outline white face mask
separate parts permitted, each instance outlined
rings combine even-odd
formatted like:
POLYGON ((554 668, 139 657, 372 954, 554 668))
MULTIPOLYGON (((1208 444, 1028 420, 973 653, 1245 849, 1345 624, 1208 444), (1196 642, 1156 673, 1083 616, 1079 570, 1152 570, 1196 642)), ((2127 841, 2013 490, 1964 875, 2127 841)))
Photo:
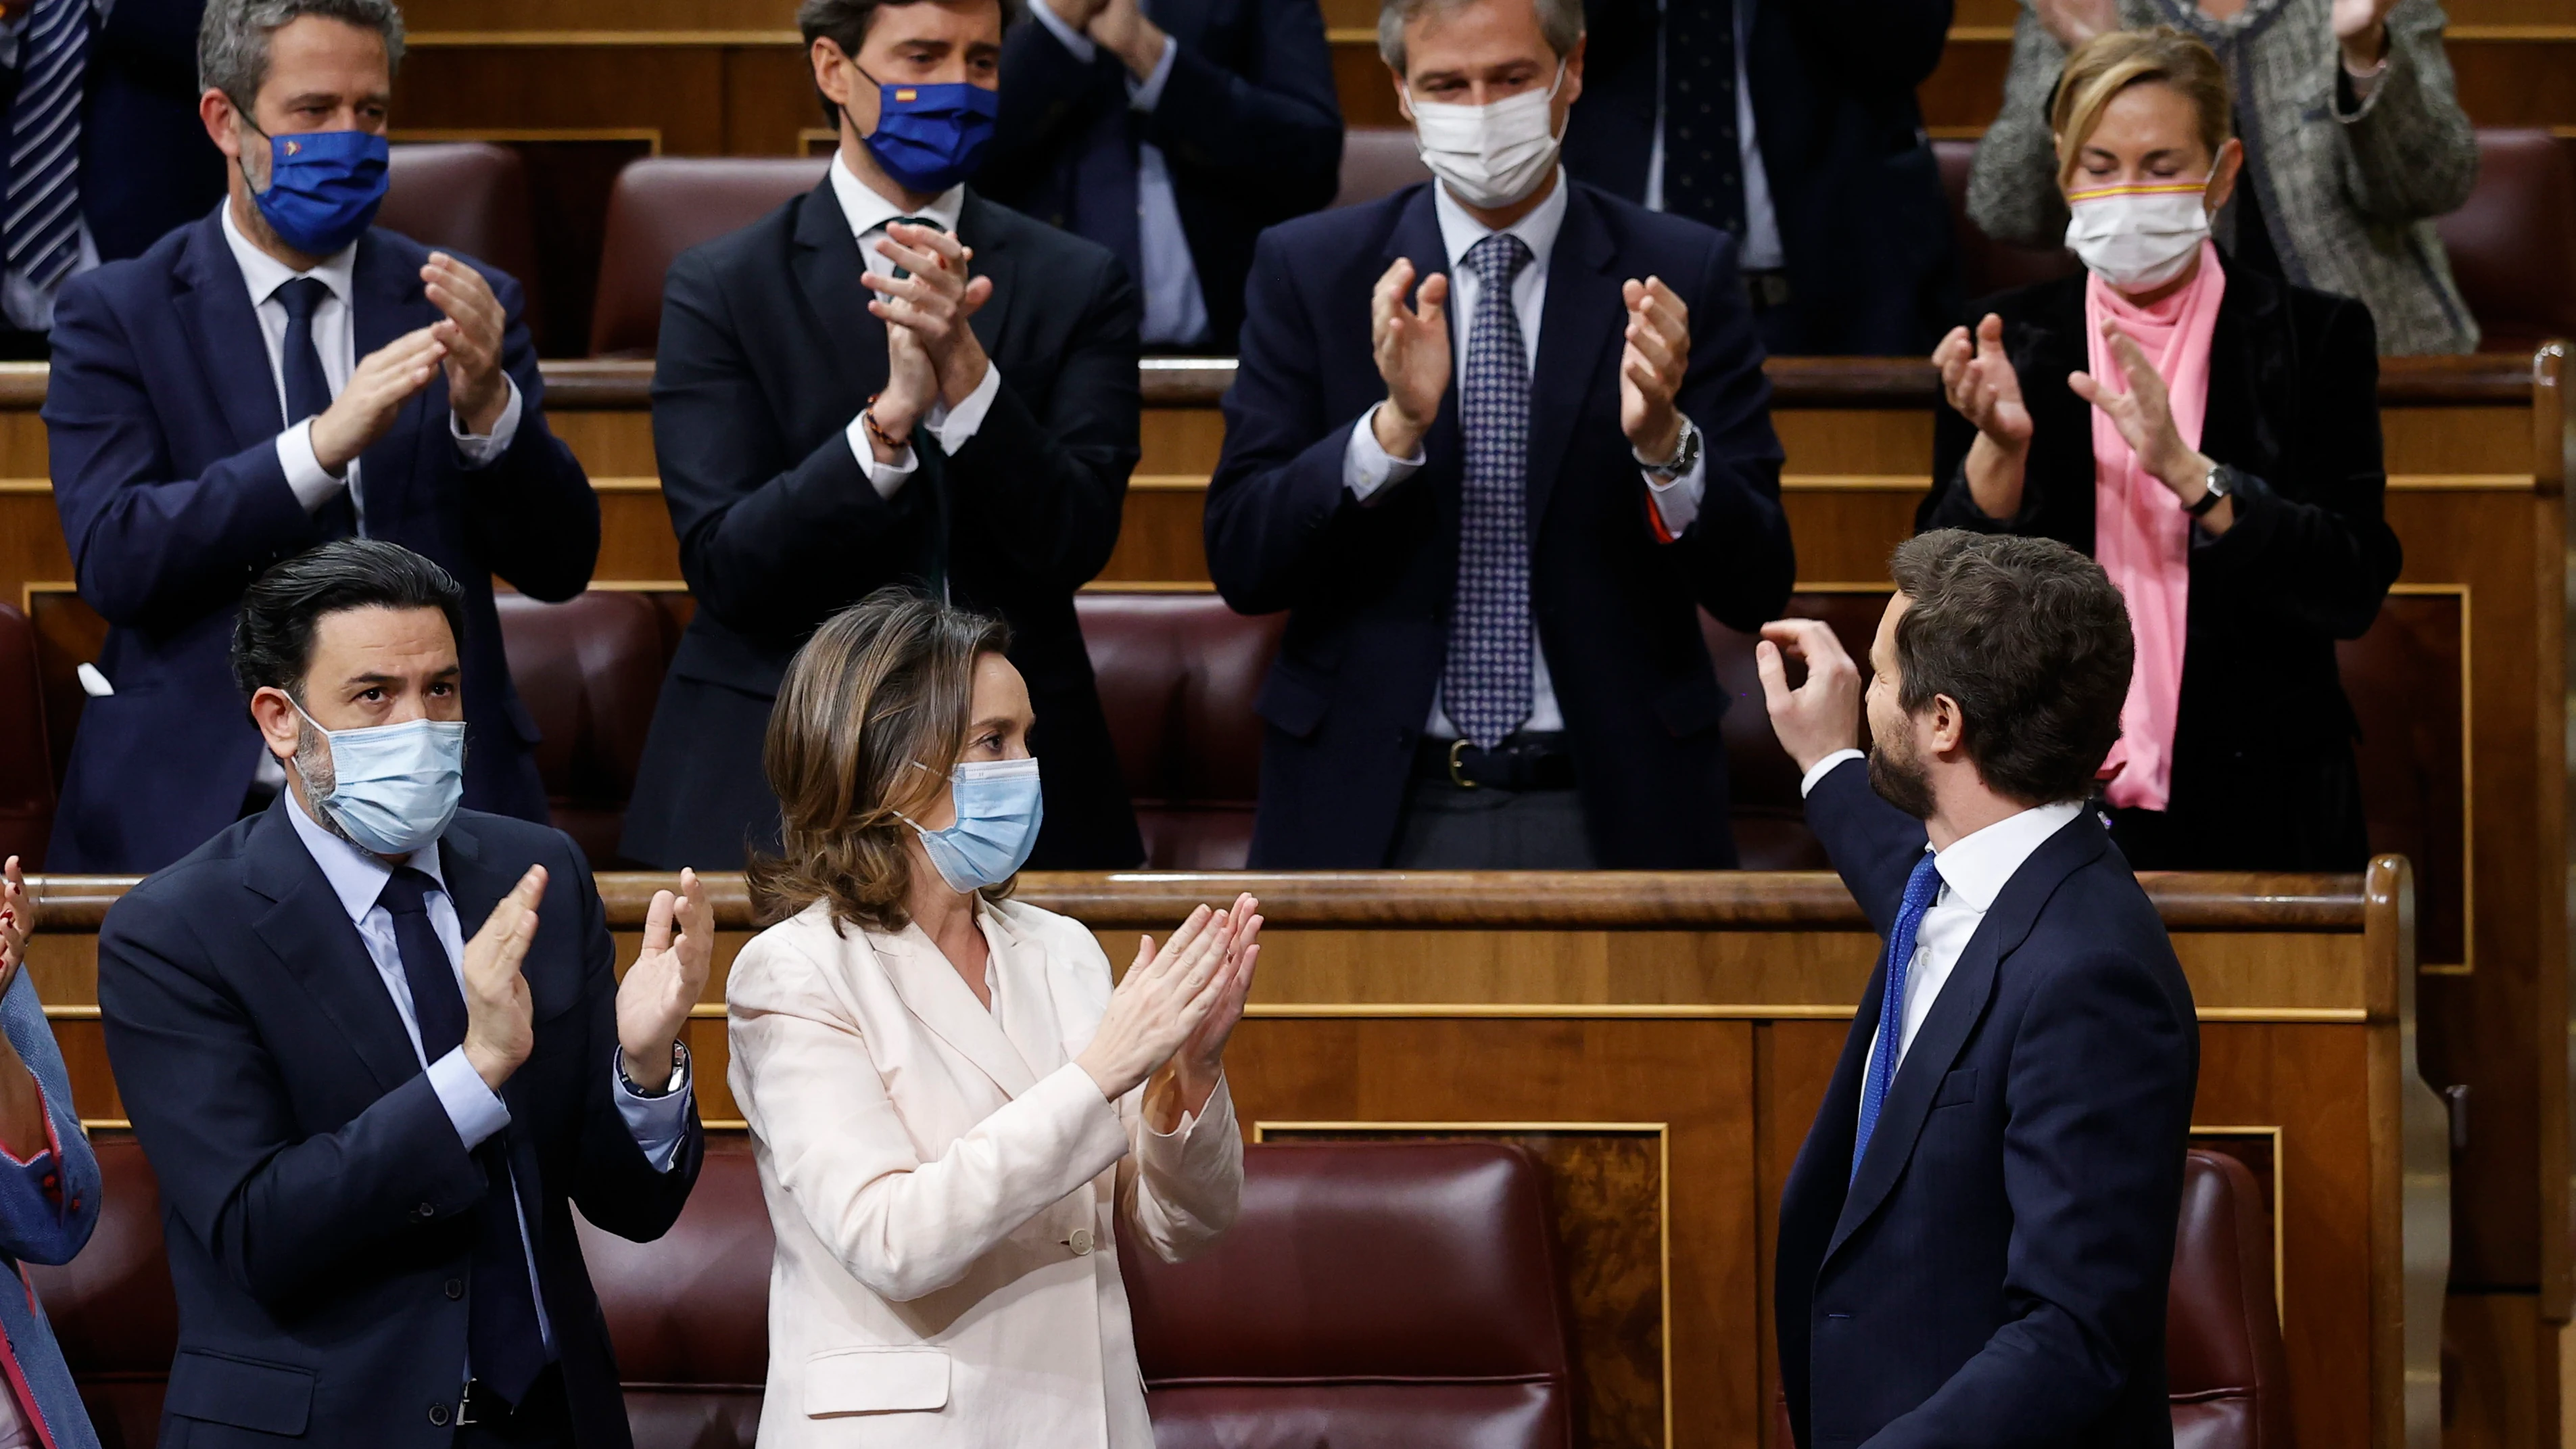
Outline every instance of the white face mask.
POLYGON ((1552 123, 1552 104, 1565 76, 1561 60, 1555 81, 1547 92, 1526 92, 1483 106, 1426 102, 1407 96, 1414 116, 1418 150, 1426 166, 1467 206, 1488 210, 1509 206, 1529 196, 1555 168, 1561 140, 1552 123))
POLYGON ((2207 182, 2203 179, 2108 186, 2069 193, 2070 220, 2064 242, 2088 268, 2115 289, 2125 293, 2145 292, 2169 282, 2186 270, 2211 231, 2204 199, 2207 182))

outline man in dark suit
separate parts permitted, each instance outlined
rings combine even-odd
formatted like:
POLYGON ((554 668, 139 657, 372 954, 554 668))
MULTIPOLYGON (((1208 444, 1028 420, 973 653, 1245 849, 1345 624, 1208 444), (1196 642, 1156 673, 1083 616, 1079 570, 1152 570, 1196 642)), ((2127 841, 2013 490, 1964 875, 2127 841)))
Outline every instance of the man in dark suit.
POLYGON ((1030 17, 1005 40, 1001 102, 992 153, 977 184, 987 195, 1111 248, 1142 288, 1142 344, 1165 350, 1233 352, 1242 321, 1245 280, 1261 228, 1328 205, 1337 190, 1343 128, 1321 13, 1313 0, 1160 0, 1029 0, 1030 17))
POLYGON ((1693 605, 1748 630, 1785 603, 1794 574, 1764 380, 1727 237, 1699 223, 1654 214, 1563 178, 1548 144, 1583 85, 1580 19, 1569 0, 1387 0, 1399 23, 1386 57, 1437 180, 1375 203, 1289 223, 1264 234, 1205 528, 1211 576, 1242 612, 1291 611, 1281 650, 1256 706, 1267 723, 1252 864, 1272 868, 1701 868, 1734 866, 1719 691, 1693 605), (1476 138, 1525 129, 1500 159, 1476 138))
POLYGON ((326 540, 354 534, 404 543, 468 582, 462 640, 473 731, 465 793, 470 806, 544 821, 548 803, 531 754, 538 732, 513 690, 490 590, 494 573, 538 599, 564 600, 586 587, 600 543, 598 505, 581 467, 549 430, 519 287, 504 275, 365 225, 380 197, 382 143, 399 20, 389 0, 319 0, 272 31, 255 25, 245 0, 217 0, 204 35, 203 126, 234 164, 227 204, 133 258, 73 279, 55 315, 55 358, 45 405, 55 495, 82 595, 111 625, 73 751, 47 864, 58 871, 147 871, 167 864, 271 797, 284 780, 246 720, 222 701, 226 644, 241 589, 262 567, 326 540), (274 167, 311 168, 349 156, 341 174, 281 183, 274 167), (328 216, 287 192, 325 192, 342 210, 328 216))
POLYGON ((1861 687, 1855 666, 1827 627, 1810 620, 1768 624, 1756 658, 1776 732, 1805 773, 1808 818, 1856 899, 1888 942, 1781 1199, 1775 1283, 1779 1362, 1799 1445, 2171 1445, 2164 1356, 2166 1300, 2199 1052, 2192 996, 2155 910, 2085 799, 2118 731, 2134 655, 2122 597, 2097 565, 2056 542, 1937 531, 1901 544, 1891 563, 1896 589, 1870 652, 1870 754, 1857 750, 1861 687), (1806 661, 1805 684, 1788 688, 1783 653, 1806 661))
POLYGON ((621 1388, 570 1214, 638 1242, 656 1238, 678 1217, 703 1151, 680 1034, 708 973, 714 926, 705 890, 689 875, 651 903, 642 953, 620 982, 600 899, 578 847, 554 829, 459 808, 461 588, 435 563, 390 543, 348 539, 273 567, 244 596, 230 664, 263 738, 293 781, 278 799, 124 895, 99 933, 99 1002, 112 1070, 158 1182, 181 1330, 162 1422, 164 1445, 627 1445, 621 1388))
POLYGON ((1574 111, 1565 141, 1565 163, 1574 176, 1634 201, 1720 226, 1740 239, 1746 283, 1765 345, 1774 354, 1915 355, 1929 349, 1957 311, 1951 221, 1915 93, 1940 61, 1952 15, 1952 0, 1582 0, 1589 24, 1591 86, 1574 111))
POLYGON ((990 133, 1005 20, 1001 0, 806 0, 799 13, 827 114, 839 117, 840 146, 823 184, 748 228, 686 253, 669 270, 653 391, 654 430, 663 486, 697 611, 678 648, 648 738, 623 842, 625 854, 655 864, 739 867, 748 848, 775 849, 780 815, 760 765, 769 712, 789 658, 825 617, 888 584, 908 584, 1003 617, 1036 711, 1035 750, 1045 762, 1043 825, 1032 867, 1120 869, 1145 857, 1073 608, 1074 593, 1108 563, 1138 448, 1137 292, 1106 249, 1031 221, 966 189, 990 133))

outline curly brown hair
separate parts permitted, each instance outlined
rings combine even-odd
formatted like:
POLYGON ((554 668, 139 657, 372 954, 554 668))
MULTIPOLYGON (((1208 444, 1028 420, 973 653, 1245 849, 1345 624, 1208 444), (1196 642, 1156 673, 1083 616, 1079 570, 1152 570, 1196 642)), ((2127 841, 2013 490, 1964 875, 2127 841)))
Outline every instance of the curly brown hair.
MULTIPOLYGON (((906 815, 917 817, 937 798, 964 750, 977 660, 1007 650, 1008 628, 1000 619, 946 605, 909 590, 888 587, 830 617, 798 651, 786 671, 766 732, 763 764, 782 811, 781 849, 774 855, 754 853, 746 867, 753 902, 763 925, 786 919, 819 900, 828 902, 835 927, 896 931, 905 927, 913 866, 906 815)), ((1007 897, 1010 881, 983 890, 987 900, 1007 897)))

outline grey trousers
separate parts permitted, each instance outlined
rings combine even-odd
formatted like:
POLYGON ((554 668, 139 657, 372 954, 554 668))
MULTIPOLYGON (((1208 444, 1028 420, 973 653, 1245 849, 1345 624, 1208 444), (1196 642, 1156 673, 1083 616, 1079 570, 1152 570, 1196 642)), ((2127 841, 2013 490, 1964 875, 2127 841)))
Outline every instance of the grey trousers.
POLYGON ((1494 788, 1463 789, 1446 780, 1410 779, 1390 861, 1391 868, 1423 870, 1583 870, 1595 868, 1576 789, 1510 791, 1494 788))

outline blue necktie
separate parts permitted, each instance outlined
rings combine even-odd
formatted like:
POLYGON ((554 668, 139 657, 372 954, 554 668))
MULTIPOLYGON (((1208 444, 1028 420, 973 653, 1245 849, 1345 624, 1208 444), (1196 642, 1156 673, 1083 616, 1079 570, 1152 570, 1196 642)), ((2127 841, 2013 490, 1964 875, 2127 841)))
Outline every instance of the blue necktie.
POLYGON ((1937 894, 1940 882, 1933 854, 1927 850, 1911 872, 1888 945, 1886 979, 1877 1031, 1877 1046, 1864 1086, 1852 1161, 1852 1175, 1855 1179, 1895 1076, 1901 1054, 1906 988, 1920 920, 1937 894))
POLYGON ((1740 135, 1737 126, 1735 5, 1714 0, 1671 0, 1665 11, 1664 204, 1668 212, 1706 222, 1741 237, 1746 230, 1740 135))
POLYGON ((1460 415, 1465 452, 1458 569, 1442 687, 1442 707, 1461 734, 1478 747, 1490 749, 1529 716, 1533 701, 1529 555, 1525 490, 1530 403, 1528 355, 1512 295, 1513 278, 1533 260, 1529 247, 1518 236, 1497 232, 1472 246, 1463 260, 1478 278, 1480 288, 1469 330, 1460 415))
POLYGON ((78 260, 80 146, 86 57, 90 45, 94 0, 38 0, 21 44, 20 85, 8 112, 9 158, 4 217, 0 217, 0 253, 5 253, 5 266, 41 291, 57 285, 78 260))
MULTIPOLYGON (((333 398, 313 334, 316 310, 330 296, 327 285, 316 277, 298 277, 281 284, 273 294, 288 315, 280 356, 285 405, 285 426, 291 428, 328 410, 333 398)), ((327 538, 349 537, 358 532, 354 504, 345 486, 322 504, 313 516, 327 538)))
MULTIPOLYGON (((528 1261, 505 1144, 506 1129, 473 1151, 490 1187, 476 1214, 471 1265, 467 1355, 471 1375, 515 1405, 546 1366, 547 1356, 535 1308, 528 1261)), ((450 960, 426 913, 426 894, 441 887, 424 872, 406 867, 395 870, 377 901, 390 913, 425 1058, 434 1063, 463 1042, 468 1017, 450 960)))

